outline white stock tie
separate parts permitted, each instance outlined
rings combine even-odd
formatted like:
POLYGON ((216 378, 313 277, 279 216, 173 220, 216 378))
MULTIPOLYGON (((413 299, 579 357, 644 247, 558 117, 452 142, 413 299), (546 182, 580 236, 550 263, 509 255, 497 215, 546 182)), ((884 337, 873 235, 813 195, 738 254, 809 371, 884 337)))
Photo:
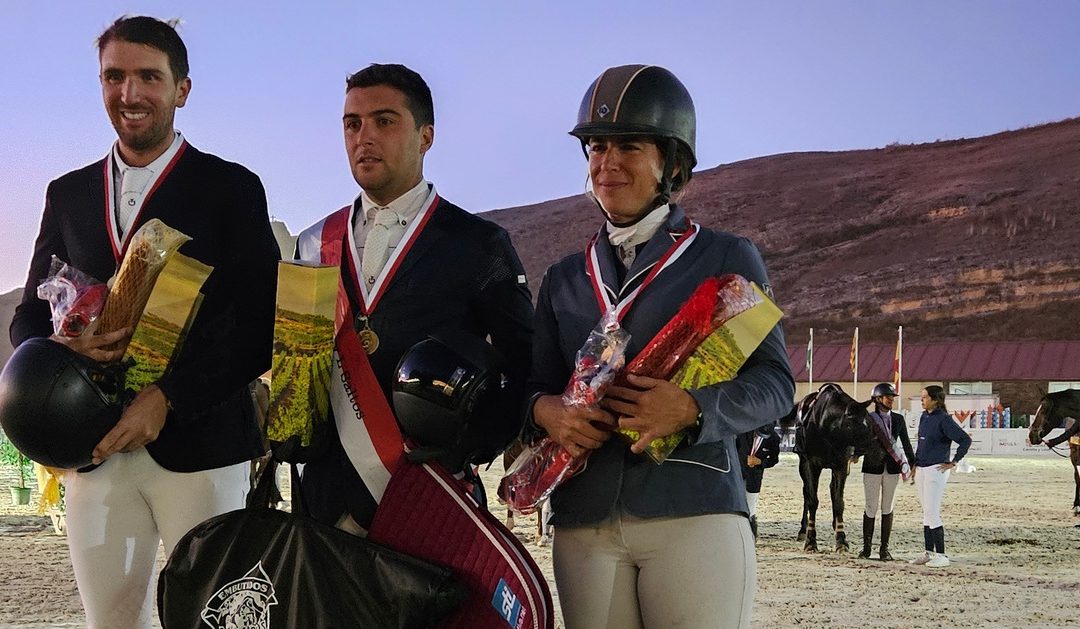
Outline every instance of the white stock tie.
POLYGON ((132 226, 136 217, 136 209, 141 195, 153 174, 148 168, 128 167, 121 172, 121 193, 119 202, 117 206, 117 221, 121 235, 127 233, 132 226))
POLYGON ((387 208, 380 208, 375 213, 372 226, 366 237, 361 264, 365 281, 369 288, 373 285, 388 259, 391 239, 395 237, 399 240, 403 233, 402 218, 395 212, 387 208))

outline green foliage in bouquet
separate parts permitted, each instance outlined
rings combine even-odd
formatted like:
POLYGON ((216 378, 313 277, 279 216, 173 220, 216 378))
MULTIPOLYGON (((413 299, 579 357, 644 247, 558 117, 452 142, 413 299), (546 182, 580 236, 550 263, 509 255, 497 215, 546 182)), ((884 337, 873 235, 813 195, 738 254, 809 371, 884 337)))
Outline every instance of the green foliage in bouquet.
MULTIPOLYGON (((670 381, 684 389, 694 389, 733 379, 746 359, 732 332, 727 327, 720 327, 708 336, 691 355, 670 381)), ((645 451, 655 462, 663 462, 685 437, 685 433, 681 431, 668 436, 656 439, 650 442, 645 451)), ((622 428, 620 432, 633 441, 640 439, 640 432, 622 428)))

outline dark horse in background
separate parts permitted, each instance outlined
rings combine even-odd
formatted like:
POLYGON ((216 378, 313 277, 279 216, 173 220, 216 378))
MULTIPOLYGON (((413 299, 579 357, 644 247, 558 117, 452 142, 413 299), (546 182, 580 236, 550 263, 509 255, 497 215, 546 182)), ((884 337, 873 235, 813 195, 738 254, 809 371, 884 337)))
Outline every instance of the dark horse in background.
MULTIPOLYGON (((1066 419, 1070 417, 1076 426, 1080 421, 1080 389, 1069 389, 1062 391, 1047 394, 1042 400, 1030 427, 1028 440, 1031 444, 1036 445, 1043 441, 1051 430, 1058 428, 1066 428, 1066 419)), ((1070 446, 1070 457, 1073 467, 1073 474, 1076 487, 1074 495, 1073 514, 1080 517, 1080 445, 1075 437, 1069 440, 1070 446)))
POLYGON ((804 507, 798 539, 805 540, 804 551, 817 552, 816 525, 816 512, 819 504, 817 487, 823 469, 831 469, 830 492, 833 516, 832 521, 837 553, 849 550, 843 523, 844 491, 850 463, 865 452, 871 437, 867 403, 859 403, 844 392, 836 383, 825 383, 817 391, 806 396, 781 423, 786 428, 794 424, 796 429, 795 449, 799 457, 799 470, 803 485, 804 507))

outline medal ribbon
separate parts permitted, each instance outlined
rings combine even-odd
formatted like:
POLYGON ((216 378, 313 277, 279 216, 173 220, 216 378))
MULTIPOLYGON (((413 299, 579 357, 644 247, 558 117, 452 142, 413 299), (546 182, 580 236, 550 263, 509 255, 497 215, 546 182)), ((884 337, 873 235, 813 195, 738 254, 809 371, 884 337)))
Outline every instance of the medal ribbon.
POLYGON ((138 208, 131 228, 121 239, 116 217, 116 212, 114 194, 114 165, 113 150, 109 152, 104 164, 105 212, 105 223, 108 233, 113 254, 117 265, 121 263, 132 235, 138 230, 134 227, 139 224, 142 211, 148 203, 151 197, 179 160, 188 145, 186 141, 182 139, 175 154, 161 171, 154 178, 149 189, 138 208))
POLYGON ((763 442, 763 437, 755 432, 753 439, 753 443, 750 451, 750 455, 756 455, 756 453, 759 449, 763 442))
POLYGON ((652 265, 650 272, 640 284, 615 305, 610 297, 607 283, 603 281, 596 251, 596 244, 603 231, 603 227, 592 237, 586 248, 586 272, 593 286, 600 310, 602 313, 614 308, 617 317, 620 322, 641 292, 664 270, 676 261, 689 247, 695 239, 700 228, 698 224, 690 222, 689 227, 676 239, 660 259, 652 265))
POLYGON ((348 272, 357 288, 360 314, 367 316, 371 314, 390 283, 408 251, 412 246, 432 215, 440 200, 433 186, 423 204, 424 208, 408 226, 398 246, 394 248, 369 292, 362 277, 362 267, 356 244, 354 231, 351 227, 356 209, 356 204, 350 209, 346 232, 352 265, 348 272))

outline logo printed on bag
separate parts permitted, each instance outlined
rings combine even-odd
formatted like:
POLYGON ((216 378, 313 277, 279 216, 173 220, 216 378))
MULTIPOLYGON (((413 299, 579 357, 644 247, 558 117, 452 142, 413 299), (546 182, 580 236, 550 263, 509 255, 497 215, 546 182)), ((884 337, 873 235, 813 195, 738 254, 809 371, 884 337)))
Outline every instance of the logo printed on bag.
POLYGON ((504 579, 500 579, 491 603, 502 618, 512 627, 516 629, 520 629, 524 626, 526 614, 523 613, 522 606, 520 599, 513 593, 504 579))
POLYGON ((270 616, 269 607, 278 603, 273 586, 260 561, 240 579, 232 581, 221 588, 211 596, 201 614, 202 620, 212 629, 270 629, 270 616))

